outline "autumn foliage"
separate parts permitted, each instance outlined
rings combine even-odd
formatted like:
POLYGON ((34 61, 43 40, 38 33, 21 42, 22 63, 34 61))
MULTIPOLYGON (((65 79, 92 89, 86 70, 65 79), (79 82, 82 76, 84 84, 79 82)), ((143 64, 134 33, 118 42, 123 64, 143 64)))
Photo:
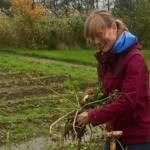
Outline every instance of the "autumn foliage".
POLYGON ((11 3, 13 12, 18 13, 19 13, 25 17, 26 17, 30 18, 33 22, 36 21, 38 21, 41 17, 41 16, 45 14, 45 9, 43 5, 42 4, 38 4, 34 6, 32 5, 32 1, 30 0, 11 0, 11 3))

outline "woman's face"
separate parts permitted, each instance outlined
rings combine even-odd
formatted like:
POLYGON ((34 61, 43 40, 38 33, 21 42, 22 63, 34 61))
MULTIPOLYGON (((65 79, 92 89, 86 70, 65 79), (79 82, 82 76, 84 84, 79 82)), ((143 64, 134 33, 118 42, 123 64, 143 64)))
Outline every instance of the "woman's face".
POLYGON ((92 42, 94 46, 98 47, 103 53, 104 51, 104 53, 109 51, 112 47, 117 38, 117 29, 116 24, 112 24, 111 28, 109 28, 104 31, 103 31, 101 36, 96 36, 91 39, 91 43, 92 42))

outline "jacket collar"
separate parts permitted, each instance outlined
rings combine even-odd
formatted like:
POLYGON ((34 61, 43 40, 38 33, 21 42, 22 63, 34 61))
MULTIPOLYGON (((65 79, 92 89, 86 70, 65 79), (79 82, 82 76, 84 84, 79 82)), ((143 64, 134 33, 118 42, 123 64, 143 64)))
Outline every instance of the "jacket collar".
POLYGON ((142 47, 140 43, 138 42, 136 43, 127 49, 128 50, 121 52, 123 53, 113 53, 111 50, 105 53, 101 52, 103 51, 98 51, 95 55, 96 58, 98 62, 102 64, 107 63, 113 63, 116 59, 116 58, 124 53, 126 53, 131 50, 134 49, 139 49, 139 51, 142 47))

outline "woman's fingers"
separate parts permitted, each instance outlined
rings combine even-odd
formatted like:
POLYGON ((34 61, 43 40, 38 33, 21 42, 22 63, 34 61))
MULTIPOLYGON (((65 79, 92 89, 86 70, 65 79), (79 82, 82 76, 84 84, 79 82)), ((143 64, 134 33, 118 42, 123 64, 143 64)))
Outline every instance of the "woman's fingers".
POLYGON ((85 125, 88 123, 89 123, 88 112, 82 112, 82 113, 78 115, 77 120, 77 122, 80 126, 85 125))

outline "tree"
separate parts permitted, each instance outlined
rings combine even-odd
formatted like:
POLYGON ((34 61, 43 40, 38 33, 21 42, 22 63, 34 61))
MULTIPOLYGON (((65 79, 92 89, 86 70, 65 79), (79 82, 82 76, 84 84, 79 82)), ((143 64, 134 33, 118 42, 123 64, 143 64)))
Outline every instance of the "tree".
POLYGON ((150 18, 149 16, 150 12, 150 0, 116 0, 115 3, 115 5, 113 11, 112 11, 115 16, 123 19, 124 21, 128 26, 129 30, 136 34, 140 39, 145 47, 150 47, 149 40, 147 39, 150 39, 150 33, 149 35, 150 29, 149 30, 150 18))
POLYGON ((77 10, 82 13, 86 13, 94 9, 101 8, 111 10, 114 5, 114 0, 45 0, 45 2, 46 6, 52 10, 53 12, 57 13, 58 10, 62 10, 68 14, 68 13, 71 7, 72 8, 74 9, 77 10))
POLYGON ((32 22, 36 21, 41 18, 42 14, 44 14, 45 10, 45 9, 41 3, 37 4, 33 9, 33 2, 30 0, 11 0, 11 3, 12 9, 15 13, 19 13, 21 15, 25 18, 27 18, 32 22))
POLYGON ((0 8, 2 12, 9 16, 11 16, 10 7, 10 1, 8 0, 0 0, 0 8))
POLYGON ((10 5, 10 4, 9 0, 0 0, 0 8, 9 9, 10 5))

